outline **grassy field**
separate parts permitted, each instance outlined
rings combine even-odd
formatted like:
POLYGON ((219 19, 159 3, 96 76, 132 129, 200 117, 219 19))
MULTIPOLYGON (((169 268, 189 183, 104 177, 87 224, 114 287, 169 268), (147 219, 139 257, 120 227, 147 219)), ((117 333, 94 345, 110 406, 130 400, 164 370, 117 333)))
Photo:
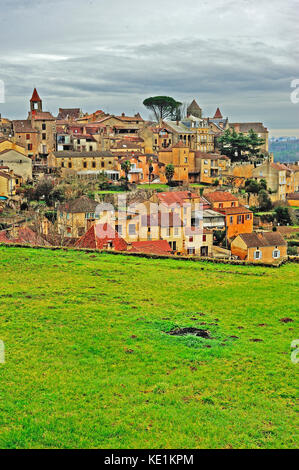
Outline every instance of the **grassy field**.
POLYGON ((0 364, 0 448, 232 448, 295 448, 298 444, 298 430, 295 411, 298 385, 298 366, 290 362, 291 342, 298 337, 298 300, 299 266, 288 264, 279 269, 258 267, 247 267, 175 260, 153 260, 115 255, 0 247, 1 285, 1 304, 0 339, 4 341, 6 350, 5 364, 0 364), (171 336, 166 333, 175 327, 195 327, 208 330, 213 339, 171 336), (279 319, 290 317, 294 322, 284 323, 279 319))

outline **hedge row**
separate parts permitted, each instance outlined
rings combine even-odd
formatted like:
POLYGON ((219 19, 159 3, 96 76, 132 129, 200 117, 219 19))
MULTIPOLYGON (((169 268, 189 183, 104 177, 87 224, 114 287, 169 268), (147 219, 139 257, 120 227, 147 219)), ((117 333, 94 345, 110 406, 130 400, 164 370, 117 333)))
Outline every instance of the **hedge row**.
POLYGON ((299 256, 288 256, 287 258, 276 263, 255 263, 242 260, 231 260, 203 257, 176 256, 172 255, 162 255, 121 251, 107 250, 102 250, 86 248, 65 247, 55 246, 45 246, 10 243, 11 244, 0 243, 0 246, 24 248, 39 249, 43 249, 55 251, 59 250, 64 251, 73 251, 89 253, 99 253, 97 254, 107 253, 113 255, 118 255, 139 257, 151 259, 172 259, 190 261, 196 262, 201 261, 217 264, 224 264, 242 266, 256 266, 278 268, 288 261, 298 263, 299 261, 299 256))

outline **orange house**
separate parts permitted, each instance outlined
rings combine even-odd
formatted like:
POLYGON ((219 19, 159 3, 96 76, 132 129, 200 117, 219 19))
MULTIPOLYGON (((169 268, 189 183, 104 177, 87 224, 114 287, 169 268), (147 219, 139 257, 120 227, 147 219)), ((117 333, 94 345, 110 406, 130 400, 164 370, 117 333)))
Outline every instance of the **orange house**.
POLYGON ((218 209, 216 208, 215 210, 225 215, 226 230, 227 238, 230 239, 240 234, 245 233, 251 233, 253 230, 253 214, 250 210, 243 206, 234 207, 218 209))
POLYGON ((214 210, 220 209, 224 209, 237 207, 239 206, 239 202, 238 198, 229 192, 221 191, 215 191, 204 195, 204 197, 211 205, 214 210))

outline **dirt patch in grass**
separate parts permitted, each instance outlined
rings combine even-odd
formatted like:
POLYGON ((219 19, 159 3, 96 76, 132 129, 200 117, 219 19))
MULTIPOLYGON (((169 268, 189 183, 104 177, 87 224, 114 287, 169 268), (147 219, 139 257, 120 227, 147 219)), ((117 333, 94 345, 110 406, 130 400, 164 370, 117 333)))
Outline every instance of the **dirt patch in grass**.
POLYGON ((295 321, 294 320, 290 318, 287 317, 285 318, 280 319, 280 322, 287 323, 295 321))
POLYGON ((201 337, 207 339, 212 339, 208 330, 205 330, 192 327, 187 327, 185 328, 176 328, 166 333, 173 336, 178 336, 193 335, 199 337, 201 337))

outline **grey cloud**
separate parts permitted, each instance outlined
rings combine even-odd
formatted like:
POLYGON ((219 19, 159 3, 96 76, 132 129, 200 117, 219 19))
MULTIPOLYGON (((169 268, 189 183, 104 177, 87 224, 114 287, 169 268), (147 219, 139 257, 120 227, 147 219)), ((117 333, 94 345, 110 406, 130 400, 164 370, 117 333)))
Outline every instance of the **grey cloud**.
POLYGON ((260 120, 272 127, 294 127, 298 114, 298 108, 289 101, 291 79, 298 77, 298 35, 294 11, 296 1, 288 0, 281 11, 280 1, 272 0, 270 9, 267 0, 233 0, 195 3, 189 6, 175 6, 171 0, 146 2, 131 0, 129 5, 117 0, 108 3, 101 0, 90 0, 83 3, 77 0, 27 1, 11 1, 2 0, 4 14, 0 23, 6 41, 0 44, 1 65, 0 78, 6 82, 7 102, 0 107, 0 112, 11 117, 22 117, 27 114, 29 98, 33 87, 37 87, 47 107, 55 114, 59 106, 80 106, 87 111, 93 111, 98 108, 117 113, 139 111, 146 115, 141 102, 146 96, 158 94, 169 94, 182 101, 188 101, 194 97, 198 98, 206 113, 211 114, 217 104, 233 120, 260 120), (12 32, 9 28, 13 22, 16 29, 12 32))

